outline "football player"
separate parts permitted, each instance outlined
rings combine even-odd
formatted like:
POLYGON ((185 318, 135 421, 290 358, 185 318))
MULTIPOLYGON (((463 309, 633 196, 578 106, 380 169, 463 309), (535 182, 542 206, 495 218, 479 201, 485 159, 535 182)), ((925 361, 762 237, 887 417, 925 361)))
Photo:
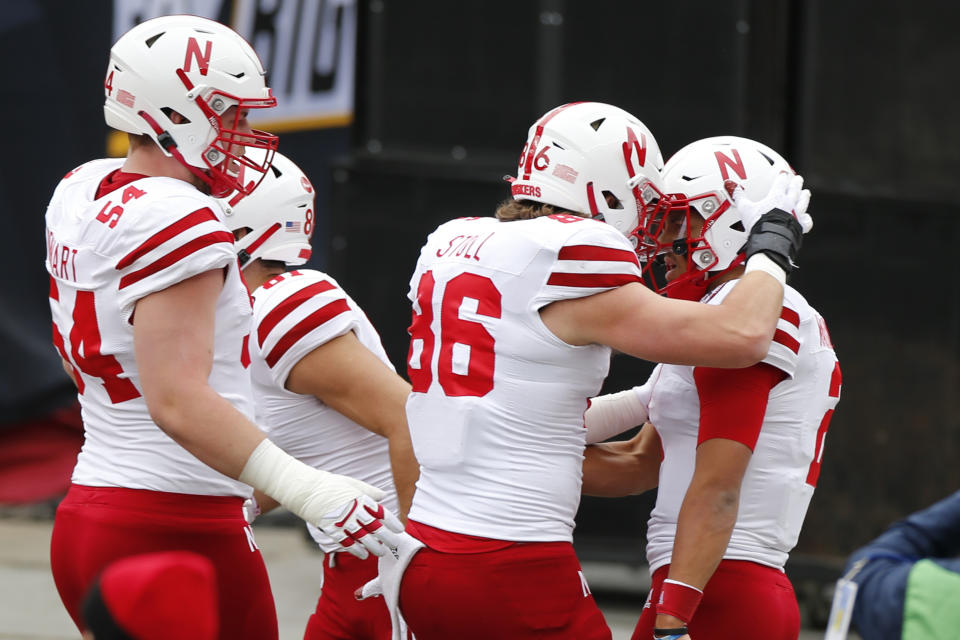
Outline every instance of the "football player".
MULTIPOLYGON (((649 422, 632 440, 588 447, 584 469, 584 492, 599 495, 625 495, 660 486, 647 531, 647 554, 653 585, 632 638, 692 638, 790 640, 799 637, 800 617, 795 594, 783 566, 796 542, 819 475, 827 428, 841 392, 841 370, 824 320, 794 288, 786 285, 782 309, 767 354, 753 366, 735 369, 669 364, 659 364, 643 387, 596 399, 586 415, 587 425, 622 417, 621 428, 649 422)), ((742 247, 748 239, 748 220, 756 216, 749 200, 760 198, 778 184, 794 180, 794 171, 778 153, 756 141, 735 137, 715 137, 688 144, 667 162, 662 176, 668 196, 656 214, 643 216, 639 232, 641 257, 652 271, 656 264, 665 269, 662 290, 669 298, 701 301, 709 306, 721 305, 736 289, 745 271, 742 247)), ((799 219, 807 229, 813 222, 802 212, 799 219)))
POLYGON ((349 548, 361 555, 388 551, 384 542, 401 523, 374 501, 384 493, 362 482, 313 469, 275 447, 255 425, 246 346, 252 310, 235 255, 232 235, 218 218, 215 196, 252 191, 269 167, 278 138, 249 127, 248 111, 276 105, 262 66, 251 46, 229 28, 205 18, 177 15, 148 20, 125 33, 112 47, 104 83, 106 123, 129 134, 130 148, 126 158, 93 160, 68 173, 56 188, 46 214, 47 265, 54 343, 78 389, 86 437, 73 474, 71 488, 58 509, 50 548, 54 580, 68 612, 81 630, 80 601, 97 574, 114 559, 157 550, 191 550, 211 558, 218 573, 220 638, 277 638, 276 614, 264 564, 241 509, 253 485, 338 540, 351 536, 361 543, 349 548), (259 162, 246 157, 246 149, 260 149, 259 162))
MULTIPOLYGON (((767 352, 779 318, 786 273, 799 246, 802 230, 794 216, 781 210, 765 214, 749 233, 747 273, 721 305, 706 305, 663 298, 643 285, 635 248, 629 239, 643 214, 662 199, 660 150, 650 130, 633 115, 611 105, 590 102, 561 105, 544 115, 530 129, 511 188, 513 198, 500 206, 495 217, 455 219, 438 227, 427 240, 411 280, 409 296, 413 306, 408 367, 412 389, 406 412, 421 472, 406 529, 426 546, 410 558, 405 572, 380 570, 381 582, 399 583, 399 608, 418 640, 489 638, 610 638, 610 631, 589 590, 572 547, 572 535, 581 487, 581 467, 585 442, 584 412, 607 374, 611 348, 650 360, 732 367, 752 366, 767 352)), ((762 200, 788 212, 800 202, 799 184, 792 183, 762 200)))
MULTIPOLYGON (((285 451, 314 467, 356 478, 387 491, 381 503, 404 516, 409 509, 419 468, 413 454, 404 407, 411 387, 397 375, 382 346, 378 334, 362 310, 327 273, 306 269, 286 270, 304 264, 312 254, 310 239, 315 228, 314 190, 308 178, 291 160, 278 153, 258 190, 235 205, 223 199, 224 223, 239 237, 236 246, 247 286, 254 299, 253 320, 250 331, 250 367, 258 420, 272 441, 285 451)), ((309 640, 352 638, 358 640, 390 640, 391 622, 383 600, 356 600, 354 590, 377 575, 376 557, 360 559, 344 552, 351 539, 338 542, 309 522, 309 532, 326 555, 321 595, 304 637, 309 640)), ((258 494, 259 509, 266 510, 276 503, 258 494)))

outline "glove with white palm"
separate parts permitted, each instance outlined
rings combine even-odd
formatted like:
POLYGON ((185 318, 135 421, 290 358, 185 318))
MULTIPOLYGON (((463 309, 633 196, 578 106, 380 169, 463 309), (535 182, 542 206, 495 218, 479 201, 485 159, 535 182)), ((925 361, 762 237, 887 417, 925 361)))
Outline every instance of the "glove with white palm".
POLYGON ((393 553, 382 556, 378 559, 378 576, 355 591, 355 596, 359 601, 372 597, 383 596, 391 618, 392 628, 392 640, 405 640, 408 636, 408 628, 399 610, 399 594, 404 572, 415 554, 423 548, 424 544, 412 536, 406 533, 401 533, 393 553))
POLYGON ((800 224, 803 235, 812 230, 813 224, 812 218, 807 212, 812 192, 803 188, 803 177, 795 174, 781 173, 775 179, 766 195, 758 201, 750 201, 741 185, 729 180, 726 186, 730 192, 731 198, 739 213, 745 229, 750 230, 762 215, 774 209, 779 209, 793 215, 800 224))
POLYGON ((747 198, 742 187, 734 184, 730 184, 731 197, 749 234, 743 249, 748 260, 755 254, 763 253, 788 275, 795 266, 803 235, 812 229, 813 224, 812 217, 807 213, 810 197, 810 191, 803 188, 803 176, 782 173, 778 175, 767 194, 760 200, 754 201, 747 198))
POLYGON ((361 559, 368 557, 369 553, 381 556, 396 548, 404 525, 393 513, 375 501, 384 498, 385 493, 379 489, 356 479, 312 468, 287 454, 266 438, 251 453, 238 479, 272 497, 289 510, 305 520, 314 524, 349 552, 361 559))

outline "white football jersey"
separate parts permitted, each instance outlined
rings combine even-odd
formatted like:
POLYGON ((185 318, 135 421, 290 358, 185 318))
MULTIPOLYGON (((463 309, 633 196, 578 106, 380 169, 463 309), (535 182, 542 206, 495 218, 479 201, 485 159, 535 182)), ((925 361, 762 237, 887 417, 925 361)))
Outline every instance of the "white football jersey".
MULTIPOLYGON (((342 290, 334 279, 321 272, 303 269, 283 273, 266 282, 254 292, 254 314, 250 345, 251 370, 258 422, 275 444, 305 463, 319 469, 356 478, 384 490, 388 494, 380 502, 393 511, 397 511, 397 502, 388 451, 388 440, 366 429, 311 395, 293 393, 285 388, 287 379, 294 366, 311 351, 352 330, 362 344, 394 371, 378 334, 360 307, 342 290)), ((310 533, 325 552, 341 550, 340 546, 313 525, 307 524, 310 533)))
POLYGON ((73 475, 73 483, 91 486, 111 486, 202 495, 249 496, 252 489, 208 467, 176 443, 152 421, 140 385, 133 340, 134 307, 139 299, 209 270, 224 269, 226 278, 216 306, 216 332, 210 386, 252 420, 253 405, 244 349, 251 316, 251 303, 241 278, 233 246, 233 236, 219 220, 217 203, 184 181, 163 177, 142 178, 95 198, 100 182, 123 164, 123 159, 93 160, 68 174, 56 189, 46 212, 47 268, 49 275, 54 344, 75 369, 86 436, 73 475))
MULTIPOLYGON (((751 561, 783 570, 790 550, 795 546, 818 478, 826 432, 841 391, 841 371, 824 320, 797 291, 787 285, 781 315, 771 347, 763 361, 784 371, 788 376, 771 390, 760 434, 742 483, 737 520, 724 559, 751 561)), ((648 417, 659 433, 664 452, 656 504, 649 520, 647 554, 651 572, 670 562, 679 511, 694 471, 699 424, 699 399, 691 366, 660 365, 650 374, 653 385, 648 417)), ((719 304, 734 286, 735 281, 724 284, 704 299, 707 304, 719 304)))
POLYGON ((466 218, 445 223, 433 232, 422 249, 408 295, 413 304, 408 373, 414 390, 407 402, 408 422, 421 473, 409 518, 451 532, 513 541, 571 541, 580 494, 587 399, 596 395, 609 369, 610 348, 601 345, 571 346, 553 335, 542 322, 539 310, 555 301, 584 297, 641 280, 636 255, 626 238, 609 225, 564 214, 521 221, 500 222, 493 218, 466 218))

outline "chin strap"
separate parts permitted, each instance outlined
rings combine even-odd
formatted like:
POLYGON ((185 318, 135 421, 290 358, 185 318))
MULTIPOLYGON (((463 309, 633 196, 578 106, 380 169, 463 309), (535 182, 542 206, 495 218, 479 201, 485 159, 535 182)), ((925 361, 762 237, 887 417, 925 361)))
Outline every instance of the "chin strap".
POLYGON ((667 284, 663 291, 667 298, 694 301, 699 301, 706 295, 709 283, 716 279, 708 277, 710 272, 699 272, 691 277, 683 279, 667 284))
MULTIPOLYGON (((206 172, 189 164, 178 150, 176 142, 168 131, 164 130, 149 114, 141 110, 137 114, 144 119, 153 130, 161 147, 198 178, 212 190, 214 186, 215 182, 206 172)), ((215 194, 210 194, 216 197, 222 197, 226 193, 219 196, 215 194)))
POLYGON ((695 301, 700 301, 709 291, 712 284, 730 271, 743 265, 746 258, 741 254, 734 259, 730 266, 720 271, 712 272, 698 271, 686 278, 684 273, 679 280, 667 284, 663 291, 667 298, 695 301))
POLYGON ((243 269, 251 259, 257 250, 275 233, 280 230, 281 224, 276 222, 264 231, 260 236, 253 240, 245 247, 238 251, 238 262, 243 269))

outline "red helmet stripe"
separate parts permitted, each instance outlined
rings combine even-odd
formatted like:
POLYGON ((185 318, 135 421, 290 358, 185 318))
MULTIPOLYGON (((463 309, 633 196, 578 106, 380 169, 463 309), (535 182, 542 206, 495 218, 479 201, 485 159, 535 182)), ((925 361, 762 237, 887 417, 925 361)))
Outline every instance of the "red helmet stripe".
POLYGON ((549 121, 559 113, 567 108, 577 104, 582 104, 579 102, 574 102, 557 107, 549 112, 538 121, 534 136, 527 149, 527 154, 525 162, 523 180, 529 180, 535 153, 540 141, 544 128, 549 121))
POLYGON ((599 213, 599 210, 596 204, 595 196, 594 192, 593 183, 592 181, 587 183, 586 187, 588 202, 592 216, 596 217, 599 213))
POLYGON ((281 224, 277 221, 258 238, 251 243, 245 250, 252 256, 257 249, 265 242, 277 231, 281 228, 281 224))

